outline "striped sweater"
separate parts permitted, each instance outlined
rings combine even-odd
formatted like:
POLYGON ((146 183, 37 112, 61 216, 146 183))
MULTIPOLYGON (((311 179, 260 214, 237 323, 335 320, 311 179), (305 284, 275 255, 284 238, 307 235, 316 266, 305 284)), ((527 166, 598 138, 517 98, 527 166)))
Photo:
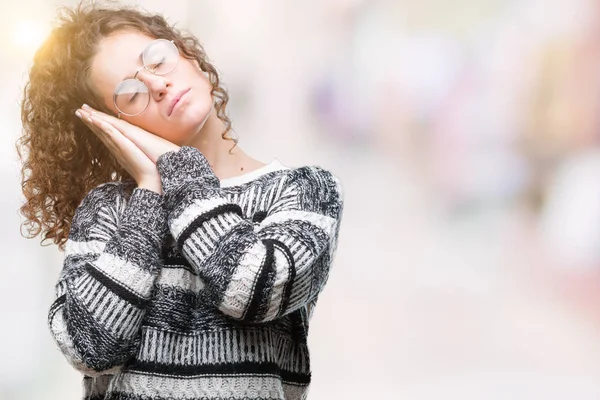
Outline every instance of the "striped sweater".
POLYGON ((49 311, 49 328, 58 347, 72 366, 83 373, 83 398, 88 400, 213 399, 305 399, 312 375, 307 343, 308 324, 318 297, 327 280, 336 249, 343 206, 343 189, 338 177, 318 166, 286 167, 277 160, 245 175, 219 181, 202 153, 190 146, 161 155, 157 163, 163 186, 163 195, 122 182, 105 183, 89 192, 74 214, 54 299, 49 311))

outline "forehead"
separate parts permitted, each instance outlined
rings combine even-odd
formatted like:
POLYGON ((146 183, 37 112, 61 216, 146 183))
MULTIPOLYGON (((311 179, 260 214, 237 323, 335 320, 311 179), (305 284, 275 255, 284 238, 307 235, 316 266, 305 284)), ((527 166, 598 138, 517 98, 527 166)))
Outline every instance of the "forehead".
POLYGON ((99 44, 98 49, 91 63, 91 78, 94 85, 101 92, 108 90, 112 93, 113 88, 125 77, 133 75, 138 67, 142 65, 139 57, 146 47, 154 38, 139 32, 123 31, 111 35, 102 39, 99 44))

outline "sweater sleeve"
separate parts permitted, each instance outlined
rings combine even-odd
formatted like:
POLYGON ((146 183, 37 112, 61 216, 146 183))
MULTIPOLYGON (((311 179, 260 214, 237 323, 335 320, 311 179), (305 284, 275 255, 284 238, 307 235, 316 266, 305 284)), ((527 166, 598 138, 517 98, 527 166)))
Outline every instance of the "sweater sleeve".
POLYGON ((55 290, 55 298, 49 311, 48 321, 51 333, 60 350, 74 368, 89 376, 97 376, 116 372, 135 353, 140 339, 139 334, 142 318, 161 265, 161 244, 167 231, 165 210, 162 196, 150 190, 135 188, 129 200, 125 202, 122 188, 118 184, 108 183, 93 189, 82 202, 75 212, 65 249, 63 266, 55 290))
POLYGON ((192 147, 183 147, 177 151, 166 153, 158 159, 157 165, 162 179, 170 231, 180 251, 203 279, 212 302, 226 315, 247 322, 264 322, 276 319, 314 302, 326 283, 335 253, 343 208, 343 190, 340 180, 330 172, 318 166, 303 167, 291 170, 278 185, 279 194, 273 203, 256 213, 265 218, 257 222, 244 217, 240 206, 227 200, 220 187, 220 183, 202 153, 192 147))

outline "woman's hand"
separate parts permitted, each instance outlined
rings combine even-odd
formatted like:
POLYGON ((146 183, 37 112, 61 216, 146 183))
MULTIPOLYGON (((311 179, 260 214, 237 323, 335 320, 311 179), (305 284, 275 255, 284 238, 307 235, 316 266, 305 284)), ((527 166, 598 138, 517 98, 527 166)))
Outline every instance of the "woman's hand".
POLYGON ((156 164, 157 159, 166 152, 179 150, 179 146, 127 122, 113 117, 85 105, 76 112, 82 120, 97 136, 111 152, 127 172, 135 179, 139 186, 162 193, 162 186, 156 164))

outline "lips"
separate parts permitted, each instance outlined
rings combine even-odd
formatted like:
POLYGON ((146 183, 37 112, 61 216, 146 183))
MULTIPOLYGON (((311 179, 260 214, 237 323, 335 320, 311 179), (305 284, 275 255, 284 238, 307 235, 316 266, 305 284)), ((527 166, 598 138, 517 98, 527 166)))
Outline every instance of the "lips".
POLYGON ((168 111, 168 115, 169 117, 172 113, 175 107, 179 101, 191 88, 188 88, 182 91, 177 95, 175 97, 171 103, 168 111))

